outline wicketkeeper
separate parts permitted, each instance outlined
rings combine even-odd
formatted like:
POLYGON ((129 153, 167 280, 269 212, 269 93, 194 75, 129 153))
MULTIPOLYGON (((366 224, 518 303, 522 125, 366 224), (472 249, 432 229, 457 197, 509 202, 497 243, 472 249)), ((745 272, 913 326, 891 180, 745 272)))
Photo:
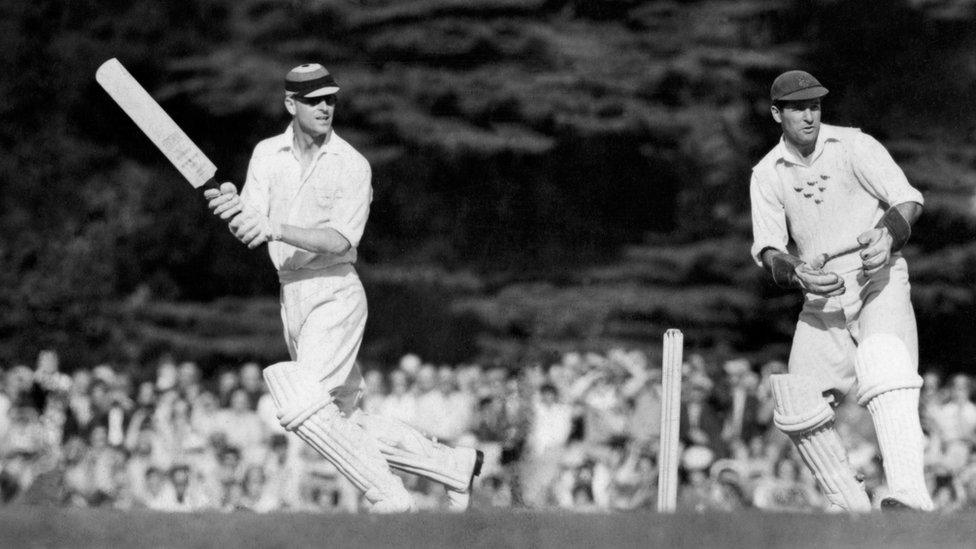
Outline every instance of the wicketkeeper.
POLYGON ((281 312, 286 343, 292 360, 266 367, 263 375, 278 409, 279 421, 331 462, 364 493, 373 512, 402 512, 415 508, 411 497, 390 467, 424 476, 445 485, 453 509, 467 509, 473 478, 480 473, 482 452, 467 448, 451 448, 430 439, 404 423, 357 409, 364 383, 355 359, 362 341, 367 312, 365 293, 353 266, 372 200, 371 171, 367 160, 331 128, 340 89, 333 76, 320 64, 305 64, 292 69, 285 77, 284 106, 293 119, 283 133, 258 143, 251 159, 244 188, 239 197, 232 183, 223 183, 220 192, 208 190, 209 207, 225 220, 235 216, 230 226, 235 236, 252 249, 265 242, 281 283, 281 312))
POLYGON ((871 510, 869 498, 848 461, 846 452, 833 427, 833 406, 856 385, 858 402, 869 409, 876 429, 889 492, 881 501, 882 508, 933 509, 923 476, 923 438, 918 411, 919 388, 917 337, 906 262, 900 252, 910 237, 912 226, 922 211, 923 199, 880 143, 857 129, 821 125, 821 98, 829 92, 814 77, 804 71, 789 71, 776 78, 771 87, 772 117, 782 128, 782 139, 753 169, 750 188, 754 239, 752 254, 780 286, 801 289, 805 297, 790 352, 788 374, 772 376, 776 425, 790 436, 807 466, 813 471, 828 501, 837 508, 858 512, 871 510), (818 256, 849 248, 860 243, 861 249, 832 258, 821 269, 810 266, 818 256))

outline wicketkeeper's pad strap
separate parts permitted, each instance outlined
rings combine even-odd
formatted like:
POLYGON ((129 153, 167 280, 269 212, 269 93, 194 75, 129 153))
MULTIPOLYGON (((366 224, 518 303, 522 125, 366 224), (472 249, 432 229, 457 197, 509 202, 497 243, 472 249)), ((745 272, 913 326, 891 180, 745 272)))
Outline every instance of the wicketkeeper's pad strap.
POLYGON ((779 374, 770 377, 775 404, 773 419, 776 426, 785 433, 791 435, 812 431, 831 422, 834 417, 834 412, 821 392, 814 379, 808 376, 793 374, 779 374))
POLYGON ((890 207, 886 212, 879 222, 878 226, 887 228, 888 232, 892 238, 891 252, 895 252, 901 250, 910 238, 912 231, 911 225, 905 218, 898 209, 894 207, 890 207))

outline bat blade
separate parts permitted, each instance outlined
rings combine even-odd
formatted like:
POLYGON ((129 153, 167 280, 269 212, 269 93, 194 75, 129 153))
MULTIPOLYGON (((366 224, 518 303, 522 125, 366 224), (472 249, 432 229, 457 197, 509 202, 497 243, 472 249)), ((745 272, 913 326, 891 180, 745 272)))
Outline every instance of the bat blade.
POLYGON ((213 163, 125 68, 115 57, 102 64, 96 71, 96 80, 109 95, 179 171, 194 188, 200 188, 212 180, 217 170, 213 163))

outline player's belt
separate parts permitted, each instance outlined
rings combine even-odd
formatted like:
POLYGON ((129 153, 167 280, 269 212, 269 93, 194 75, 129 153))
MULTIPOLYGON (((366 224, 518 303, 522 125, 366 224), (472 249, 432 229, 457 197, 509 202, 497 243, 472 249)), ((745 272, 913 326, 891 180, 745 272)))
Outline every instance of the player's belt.
POLYGON ((287 284, 315 278, 330 277, 342 277, 355 272, 351 263, 341 263, 318 269, 308 269, 306 268, 294 270, 279 270, 278 273, 279 282, 283 285, 287 284))

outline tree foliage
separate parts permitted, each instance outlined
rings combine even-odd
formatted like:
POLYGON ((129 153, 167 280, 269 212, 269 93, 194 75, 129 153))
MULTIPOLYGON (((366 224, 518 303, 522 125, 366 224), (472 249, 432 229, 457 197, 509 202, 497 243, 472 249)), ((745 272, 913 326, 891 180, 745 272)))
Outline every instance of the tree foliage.
POLYGON ((765 101, 770 80, 786 67, 806 66, 830 87, 825 120, 859 127, 883 140, 928 199, 910 249, 923 354, 950 367, 975 366, 968 330, 973 324, 976 220, 973 215, 975 114, 965 108, 976 86, 972 2, 811 2, 495 0, 339 1, 319 0, 43 1, 0 5, 0 106, 4 121, 0 133, 0 358, 21 359, 46 344, 80 360, 143 358, 166 344, 202 359, 279 356, 283 347, 268 332, 277 320, 265 296, 275 295, 275 279, 264 256, 243 251, 139 132, 95 84, 92 76, 100 61, 118 56, 219 166, 222 177, 241 182, 254 143, 284 128, 280 79, 290 66, 312 60, 325 62, 343 86, 336 125, 373 163, 375 200, 361 254, 372 314, 364 354, 385 359, 412 348, 442 360, 527 356, 576 345, 651 344, 668 325, 684 327, 692 344, 755 353, 788 342, 798 300, 773 288, 749 259, 748 181, 750 168, 778 138, 765 101), (239 322, 208 324, 209 303, 215 307, 246 316, 239 322), (172 320, 177 310, 197 319, 172 320))

